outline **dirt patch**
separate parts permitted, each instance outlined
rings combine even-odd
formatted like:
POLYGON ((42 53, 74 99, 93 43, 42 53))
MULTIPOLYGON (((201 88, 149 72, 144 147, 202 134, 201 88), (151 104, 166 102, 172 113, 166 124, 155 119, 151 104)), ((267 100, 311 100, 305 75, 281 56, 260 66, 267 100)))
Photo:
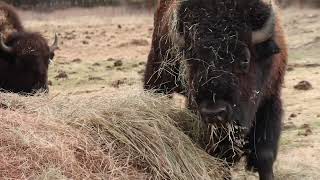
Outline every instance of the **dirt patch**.
POLYGON ((121 60, 116 60, 114 63, 114 67, 119 67, 123 66, 123 61, 121 60))
POLYGON ((136 73, 140 74, 144 74, 145 72, 144 68, 143 70, 140 70, 136 73))
POLYGON ((308 124, 304 124, 299 128, 302 129, 302 132, 299 132, 298 135, 301 136, 308 136, 312 134, 313 132, 310 125, 308 124))
POLYGON ((112 87, 116 88, 120 88, 121 85, 125 85, 127 80, 127 78, 122 78, 124 79, 117 80, 113 82, 112 83, 112 87))
POLYGON ((133 40, 128 43, 122 43, 118 45, 118 47, 122 47, 135 46, 148 46, 149 44, 150 43, 146 40, 140 39, 135 39, 133 40))
POLYGON ((82 44, 87 45, 89 44, 89 42, 85 40, 84 41, 83 39, 82 44))
POLYGON ((75 63, 79 63, 83 61, 79 58, 75 58, 77 59, 73 59, 72 62, 75 63))
POLYGON ((310 82, 306 81, 303 81, 299 82, 296 86, 295 84, 294 89, 301 90, 308 90, 312 89, 312 86, 310 82))
POLYGON ((298 115, 294 113, 290 114, 290 115, 288 119, 289 121, 296 118, 298 115))
POLYGON ((68 74, 64 71, 60 71, 59 70, 58 75, 55 76, 55 79, 68 79, 68 74))
POLYGON ((97 66, 97 67, 101 66, 101 64, 97 62, 91 65, 93 66, 97 66))
POLYGON ((297 127, 293 122, 288 122, 283 125, 283 129, 284 131, 294 129, 298 128, 297 127))
POLYGON ((49 80, 48 83, 49 86, 52 86, 53 84, 51 80, 49 80))
POLYGON ((101 77, 90 76, 88 79, 90 81, 100 81, 105 80, 101 77))
POLYGON ((150 43, 146 40, 139 39, 135 39, 131 41, 130 44, 140 46, 148 46, 149 44, 150 43))

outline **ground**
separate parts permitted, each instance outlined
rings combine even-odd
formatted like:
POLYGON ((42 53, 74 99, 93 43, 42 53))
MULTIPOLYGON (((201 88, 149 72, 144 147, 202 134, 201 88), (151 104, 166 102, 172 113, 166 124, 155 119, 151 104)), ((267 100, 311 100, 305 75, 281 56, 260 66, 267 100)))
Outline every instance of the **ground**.
MULTIPOLYGON (((54 33, 58 33, 60 40, 60 49, 56 53, 55 63, 51 65, 49 77, 51 85, 50 89, 52 94, 66 93, 73 94, 90 93, 100 91, 116 91, 118 87, 123 85, 136 86, 141 85, 142 76, 150 45, 153 23, 152 13, 128 11, 124 9, 99 8, 85 10, 78 9, 61 10, 49 13, 21 12, 26 28, 42 32, 49 41, 53 41, 54 33)), ((283 21, 287 33, 290 52, 289 65, 283 89, 283 99, 285 107, 284 126, 278 160, 276 164, 276 176, 280 179, 319 179, 320 175, 320 86, 320 11, 313 9, 299 9, 291 8, 283 11, 283 21), (311 83, 312 88, 305 85, 294 88, 301 80, 311 83)), ((234 179, 255 179, 257 175, 252 175, 239 171, 234 179)))

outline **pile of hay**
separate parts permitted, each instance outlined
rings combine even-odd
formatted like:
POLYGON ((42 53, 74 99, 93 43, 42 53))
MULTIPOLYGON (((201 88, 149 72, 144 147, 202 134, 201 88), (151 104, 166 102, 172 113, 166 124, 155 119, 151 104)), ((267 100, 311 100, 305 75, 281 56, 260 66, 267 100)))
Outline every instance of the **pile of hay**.
POLYGON ((222 179, 226 172, 223 168, 224 164, 206 153, 194 144, 201 136, 202 130, 198 120, 190 113, 177 107, 166 98, 147 94, 136 90, 129 93, 124 91, 112 94, 77 95, 67 96, 62 95, 50 96, 22 97, 12 94, 0 94, 0 179, 117 179, 222 179), (193 141, 185 134, 189 134, 193 141))

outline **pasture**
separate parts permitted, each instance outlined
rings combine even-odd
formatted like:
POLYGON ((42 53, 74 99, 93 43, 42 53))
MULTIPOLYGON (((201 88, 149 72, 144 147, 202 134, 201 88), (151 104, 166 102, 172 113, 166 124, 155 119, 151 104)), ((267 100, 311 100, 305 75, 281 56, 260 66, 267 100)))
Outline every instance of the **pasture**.
MULTIPOLYGON (((104 139, 100 132, 105 124, 98 122, 99 118, 94 122, 72 122, 77 125, 69 126, 71 122, 59 122, 64 119, 68 121, 72 118, 83 121, 83 117, 87 115, 86 121, 109 111, 121 117, 121 112, 131 115, 138 115, 130 111, 141 111, 145 103, 155 104, 158 98, 142 95, 142 80, 153 29, 153 16, 151 12, 145 11, 130 11, 120 8, 103 8, 81 9, 73 8, 45 13, 26 11, 19 11, 25 26, 30 29, 42 32, 48 40, 52 40, 54 33, 58 33, 60 50, 56 51, 55 63, 51 66, 49 71, 50 89, 49 97, 21 98, 23 97, 0 95, 1 106, 7 106, 6 110, 0 110, 0 120, 6 122, 2 128, 10 128, 11 136, 7 139, 0 137, 0 144, 3 145, 10 140, 23 141, 22 145, 16 144, 20 149, 9 155, 4 154, 5 150, 0 149, 0 156, 10 157, 16 155, 21 158, 15 162, 0 160, 0 177, 9 165, 20 162, 29 163, 23 160, 23 153, 29 153, 34 157, 45 157, 46 161, 35 161, 29 168, 39 172, 38 176, 33 176, 29 174, 10 176, 15 172, 8 172, 6 177, 14 178, 63 179, 74 175, 75 179, 94 178, 100 179, 98 175, 85 177, 86 172, 98 170, 102 174, 105 161, 99 160, 104 152, 97 148, 97 142, 104 139), (93 163, 86 166, 79 165, 74 159, 60 158, 68 155, 74 151, 83 156, 82 163, 93 163), (51 162, 58 163, 68 161, 71 168, 45 166, 51 162), (70 149, 69 145, 83 147, 87 142, 90 149, 70 149), (95 129, 84 131, 86 123, 94 124, 95 129), (128 103, 126 111, 117 109, 128 103), (84 139, 76 143, 71 143, 72 139, 84 139), (37 144, 33 149, 27 148, 27 145, 37 144), (38 138, 42 143, 36 143, 38 138), (77 177, 73 172, 79 172, 77 177), (137 100, 141 104, 134 104, 137 100), (81 153, 83 150, 90 153, 81 153), (118 98, 118 103, 113 102, 118 98), (99 168, 94 166, 100 164, 99 168)), ((304 9, 288 8, 283 11, 283 22, 288 36, 289 54, 289 64, 283 89, 283 99, 285 106, 284 122, 279 155, 275 168, 277 179, 306 179, 315 180, 320 178, 320 79, 320 9, 304 9)), ((130 145, 131 141, 126 144, 112 144, 117 141, 110 139, 109 149, 116 147, 122 150, 117 152, 110 150, 108 162, 110 178, 127 179, 136 179, 156 177, 160 178, 169 174, 176 178, 188 178, 188 174, 178 174, 185 171, 173 166, 180 163, 191 169, 189 165, 194 166, 194 177, 219 177, 215 173, 224 173, 218 168, 219 163, 212 159, 216 164, 206 163, 212 157, 207 157, 204 152, 199 153, 199 157, 183 162, 173 162, 162 157, 152 157, 158 150, 151 148, 159 147, 165 149, 166 143, 184 142, 177 148, 182 148, 181 152, 168 152, 166 158, 174 157, 185 158, 200 150, 193 147, 192 142, 182 134, 176 139, 166 142, 166 138, 158 140, 163 142, 141 152, 136 145, 130 145), (215 167, 212 174, 201 174, 205 165, 210 171, 210 167, 215 167), (120 153, 125 151, 130 148, 127 158, 120 153), (191 150, 185 150, 188 146, 192 146, 191 150), (164 162, 151 163, 158 160, 164 162), (164 168, 159 168, 160 163, 164 168)), ((189 119, 195 118, 183 111, 183 98, 176 97, 172 106, 167 109, 161 106, 160 110, 155 112, 156 108, 147 109, 146 114, 150 111, 155 115, 163 114, 171 117, 170 113, 172 109, 181 111, 189 119)), ((257 179, 257 174, 247 174, 243 169, 234 168, 234 179, 257 179)), ((179 131, 174 127, 161 129, 161 125, 154 127, 169 133, 179 131)), ((21 167, 24 171, 30 173, 27 167, 21 167)), ((7 146, 14 149, 13 143, 7 146)), ((127 123, 117 122, 122 126, 127 123)), ((7 131, 0 130, 0 135, 7 131)), ((132 118, 125 116, 126 120, 132 118)), ((173 103, 163 100, 168 104, 173 103)), ((150 135, 150 140, 155 138, 150 135)))

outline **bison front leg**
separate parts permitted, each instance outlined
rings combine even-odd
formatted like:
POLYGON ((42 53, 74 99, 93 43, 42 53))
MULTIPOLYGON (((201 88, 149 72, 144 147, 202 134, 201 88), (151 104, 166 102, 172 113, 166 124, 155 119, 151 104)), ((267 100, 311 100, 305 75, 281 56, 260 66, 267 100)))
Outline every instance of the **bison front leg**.
POLYGON ((250 133, 249 140, 249 153, 247 159, 247 168, 251 170, 258 171, 260 180, 274 180, 273 167, 274 161, 276 160, 281 129, 282 109, 282 105, 281 101, 279 97, 273 97, 273 98, 266 100, 263 104, 259 109, 256 115, 256 121, 250 133))

